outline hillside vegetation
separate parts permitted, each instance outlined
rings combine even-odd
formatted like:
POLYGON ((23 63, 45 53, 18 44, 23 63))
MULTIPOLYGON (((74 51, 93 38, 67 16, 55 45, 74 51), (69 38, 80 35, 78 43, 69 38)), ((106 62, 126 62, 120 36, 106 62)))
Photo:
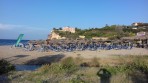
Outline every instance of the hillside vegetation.
POLYGON ((76 31, 75 33, 68 32, 58 31, 62 28, 56 29, 54 27, 54 32, 58 34, 62 37, 65 37, 74 39, 79 38, 80 34, 81 36, 85 36, 85 38, 89 38, 87 39, 94 37, 108 37, 110 39, 120 39, 122 37, 134 36, 137 32, 144 31, 148 31, 148 29, 131 29, 134 27, 130 26, 126 26, 122 25, 123 26, 117 25, 113 25, 109 26, 107 25, 104 27, 100 28, 96 28, 82 29, 76 28, 75 27, 76 31))

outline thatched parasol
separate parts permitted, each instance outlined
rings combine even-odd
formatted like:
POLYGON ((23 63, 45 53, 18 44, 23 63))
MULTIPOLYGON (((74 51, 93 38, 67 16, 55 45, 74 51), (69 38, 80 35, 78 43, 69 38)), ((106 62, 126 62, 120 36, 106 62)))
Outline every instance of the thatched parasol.
POLYGON ((148 35, 144 35, 142 36, 135 36, 134 39, 139 40, 144 40, 148 39, 148 35))
POLYGON ((135 36, 131 36, 133 37, 122 37, 121 40, 134 40, 135 38, 135 36))
POLYGON ((121 43, 123 41, 121 40, 114 40, 111 42, 116 43, 121 43))

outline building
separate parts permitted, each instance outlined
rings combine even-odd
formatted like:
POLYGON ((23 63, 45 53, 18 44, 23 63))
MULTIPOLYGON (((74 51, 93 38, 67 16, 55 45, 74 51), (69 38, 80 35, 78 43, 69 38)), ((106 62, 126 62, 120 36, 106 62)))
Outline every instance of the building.
POLYGON ((144 23, 136 22, 134 23, 132 23, 132 29, 147 29, 148 27, 148 23, 144 23))
POLYGON ((137 27, 146 27, 147 26, 148 28, 148 23, 142 23, 138 22, 140 23, 136 22, 138 23, 132 23, 132 26, 137 27))
POLYGON ((137 36, 145 36, 146 34, 146 32, 145 32, 141 31, 143 32, 139 32, 138 31, 137 36))
POLYGON ((75 28, 69 27, 63 27, 62 31, 67 31, 73 33, 75 33, 75 28))

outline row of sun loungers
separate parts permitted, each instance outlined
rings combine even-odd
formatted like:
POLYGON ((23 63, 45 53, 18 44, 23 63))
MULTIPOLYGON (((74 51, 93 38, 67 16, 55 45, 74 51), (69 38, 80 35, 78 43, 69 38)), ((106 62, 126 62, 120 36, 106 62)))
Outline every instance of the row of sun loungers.
POLYGON ((63 51, 61 52, 65 51, 69 52, 76 51, 80 51, 89 50, 93 51, 100 50, 109 50, 113 49, 117 50, 126 49, 132 49, 133 45, 131 44, 132 45, 126 44, 111 44, 107 45, 109 44, 103 44, 95 43, 87 44, 81 43, 75 44, 77 43, 73 44, 75 43, 70 43, 68 44, 51 44, 47 45, 43 44, 39 45, 35 45, 31 44, 25 45, 25 49, 28 51, 32 51, 35 50, 43 52, 52 50, 53 51, 59 52, 63 51))

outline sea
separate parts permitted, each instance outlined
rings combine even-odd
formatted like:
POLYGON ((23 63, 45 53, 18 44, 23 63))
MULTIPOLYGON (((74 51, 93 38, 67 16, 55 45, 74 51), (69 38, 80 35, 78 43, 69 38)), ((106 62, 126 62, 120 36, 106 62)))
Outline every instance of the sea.
MULTIPOLYGON (((0 39, 0 46, 13 45, 18 41, 14 39, 0 39)), ((26 43, 30 40, 21 40, 21 42, 19 43, 28 44, 26 43)))

